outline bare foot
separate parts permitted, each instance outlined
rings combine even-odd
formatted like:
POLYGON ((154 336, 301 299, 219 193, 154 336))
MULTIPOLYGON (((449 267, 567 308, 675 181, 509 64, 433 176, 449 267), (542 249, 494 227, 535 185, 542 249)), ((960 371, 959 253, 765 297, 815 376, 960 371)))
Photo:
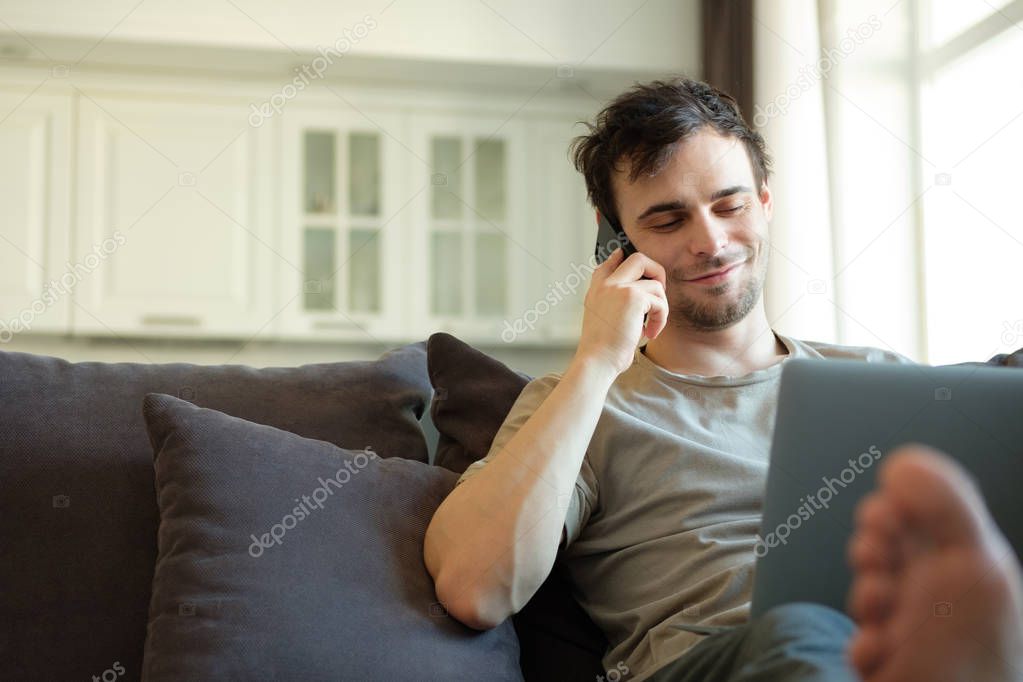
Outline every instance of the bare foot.
POLYGON ((847 648, 851 663, 867 682, 955 681, 960 682, 999 682, 1023 680, 1023 574, 1011 548, 990 517, 974 481, 950 457, 920 444, 898 448, 885 460, 879 473, 878 489, 860 502, 856 514, 856 530, 847 547, 854 577, 849 596, 849 611, 860 627, 847 648))

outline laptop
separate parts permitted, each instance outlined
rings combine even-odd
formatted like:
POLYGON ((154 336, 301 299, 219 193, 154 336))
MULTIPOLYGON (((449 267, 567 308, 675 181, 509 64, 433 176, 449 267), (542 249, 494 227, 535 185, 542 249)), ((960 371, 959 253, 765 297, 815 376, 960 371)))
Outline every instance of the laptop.
POLYGON ((785 364, 782 374, 757 556, 751 614, 755 617, 780 604, 801 601, 819 603, 844 612, 852 575, 846 560, 846 546, 854 527, 854 511, 858 501, 875 488, 875 477, 885 456, 902 443, 918 442, 940 449, 959 461, 974 477, 997 524, 1023 561, 1023 371, 979 365, 937 367, 842 360, 792 359, 785 364))

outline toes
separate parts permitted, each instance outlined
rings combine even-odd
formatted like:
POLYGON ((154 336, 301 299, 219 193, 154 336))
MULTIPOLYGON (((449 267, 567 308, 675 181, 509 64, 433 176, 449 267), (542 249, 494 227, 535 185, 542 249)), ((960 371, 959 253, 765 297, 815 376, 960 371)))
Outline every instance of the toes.
POLYGON ((891 502, 882 494, 876 492, 867 495, 856 508, 856 530, 848 545, 847 552, 850 565, 856 571, 896 571, 900 565, 899 530, 898 515, 891 502))
POLYGON ((886 655, 885 641, 882 631, 874 626, 860 629, 850 641, 847 651, 848 661, 859 673, 862 678, 869 678, 880 666, 886 655))
POLYGON ((883 461, 879 476, 883 492, 887 495, 903 520, 914 529, 926 534, 930 540, 939 545, 958 544, 975 544, 980 541, 987 514, 974 482, 958 464, 946 455, 923 445, 912 444, 899 447, 883 461))
MULTIPOLYGON (((847 648, 848 659, 863 678, 872 682, 900 682, 941 679, 1011 679, 1005 675, 972 674, 989 670, 992 657, 976 647, 977 642, 1003 643, 1002 652, 1013 652, 1023 638, 1018 570, 996 571, 1013 590, 985 581, 1001 557, 1015 557, 986 510, 978 487, 970 475, 948 456, 923 445, 912 444, 898 448, 883 460, 878 475, 878 491, 867 496, 857 508, 855 531, 847 550, 855 575, 848 597, 848 612, 861 626, 847 648), (938 613, 935 595, 942 596, 957 610, 938 613)), ((999 653, 1006 660, 1015 654, 999 653)))
POLYGON ((895 562, 891 544, 876 534, 862 531, 856 533, 850 540, 848 544, 848 562, 855 573, 879 572, 890 572, 894 570, 895 562))
POLYGON ((864 625, 880 623, 887 619, 892 610, 895 598, 896 588, 894 579, 889 575, 882 573, 867 573, 857 577, 851 588, 848 602, 849 612, 857 623, 864 625))
POLYGON ((898 515, 890 499, 878 492, 874 492, 865 496, 857 506, 855 517, 857 526, 863 529, 872 531, 886 537, 892 537, 898 530, 898 515))

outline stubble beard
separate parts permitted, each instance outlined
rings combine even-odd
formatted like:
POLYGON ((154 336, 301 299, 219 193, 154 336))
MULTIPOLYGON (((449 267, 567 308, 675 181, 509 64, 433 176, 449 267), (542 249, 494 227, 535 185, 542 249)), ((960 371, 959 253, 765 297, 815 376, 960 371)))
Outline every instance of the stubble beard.
MULTIPOLYGON (((678 283, 669 297, 669 316, 668 323, 678 328, 702 331, 715 331, 729 327, 744 319, 756 305, 760 298, 766 277, 768 260, 765 242, 761 242, 756 258, 752 265, 756 269, 737 282, 730 280, 716 286, 705 288, 702 296, 698 299, 678 290, 688 285, 680 283, 682 278, 676 271, 671 274, 668 281, 678 283), (727 300, 729 293, 738 287, 740 294, 732 300, 727 300)), ((726 265, 711 263, 711 270, 726 265)), ((742 268, 749 268, 751 263, 747 262, 742 268)))

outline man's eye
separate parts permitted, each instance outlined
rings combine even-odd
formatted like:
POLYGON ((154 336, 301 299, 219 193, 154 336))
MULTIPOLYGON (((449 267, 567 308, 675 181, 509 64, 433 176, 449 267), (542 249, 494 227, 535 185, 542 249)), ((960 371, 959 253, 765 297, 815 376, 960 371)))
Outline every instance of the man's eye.
POLYGON ((725 209, 721 212, 726 213, 736 213, 746 208, 747 204, 744 203, 736 206, 725 209))
POLYGON ((658 229, 667 228, 677 224, 681 222, 681 220, 677 220, 661 225, 656 225, 651 227, 651 229, 658 229))

